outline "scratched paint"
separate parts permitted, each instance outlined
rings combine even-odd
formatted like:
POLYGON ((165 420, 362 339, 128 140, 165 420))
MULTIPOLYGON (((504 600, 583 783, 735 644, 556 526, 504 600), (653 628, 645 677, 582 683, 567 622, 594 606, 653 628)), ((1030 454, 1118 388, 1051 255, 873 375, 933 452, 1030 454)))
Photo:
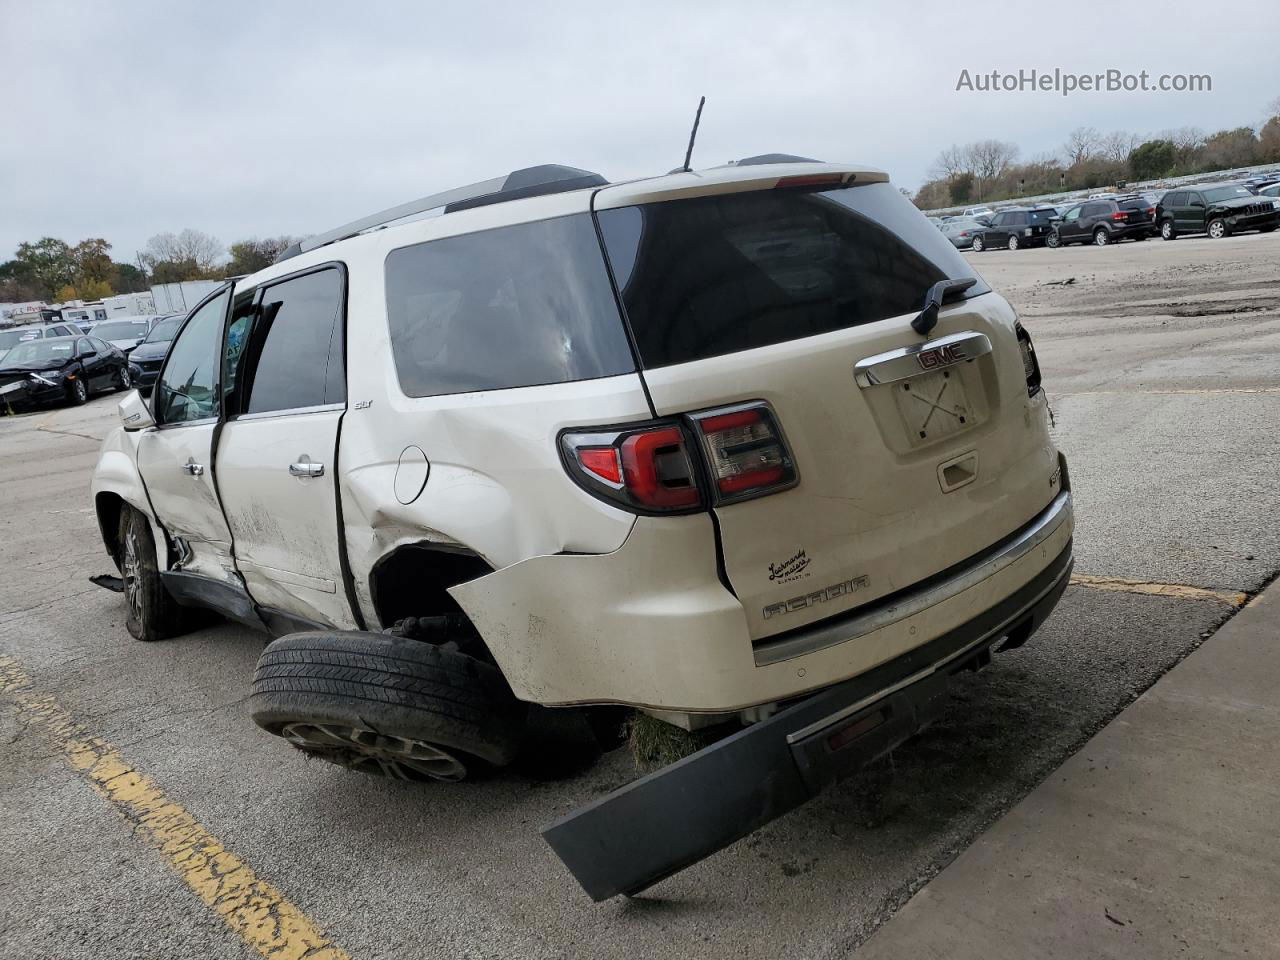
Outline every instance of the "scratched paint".
POLYGON ((68 761, 133 829, 135 835, 152 845, 207 907, 213 910, 247 945, 272 960, 350 960, 349 955, 331 942, 315 923, 202 826, 187 810, 167 797, 154 782, 131 766, 113 745, 80 726, 52 697, 35 692, 30 679, 11 658, 0 657, 0 693, 11 697, 27 720, 42 728, 65 754, 68 761))
POLYGON ((1093 576, 1084 574, 1074 574, 1071 579, 1072 584, 1105 590, 1161 596, 1179 599, 1209 600, 1224 603, 1237 608, 1243 606, 1248 598, 1246 593, 1208 589, 1186 585, 1141 581, 1122 578, 1093 576))

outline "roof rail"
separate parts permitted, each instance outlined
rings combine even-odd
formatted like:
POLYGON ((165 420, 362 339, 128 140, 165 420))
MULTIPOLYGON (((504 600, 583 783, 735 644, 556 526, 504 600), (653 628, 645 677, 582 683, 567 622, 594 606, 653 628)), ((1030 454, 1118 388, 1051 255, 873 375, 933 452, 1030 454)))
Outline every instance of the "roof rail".
POLYGON ((546 164, 513 171, 507 175, 456 188, 391 207, 305 239, 288 247, 277 256, 276 263, 309 251, 418 214, 441 208, 447 213, 493 203, 604 185, 609 182, 602 176, 587 170, 556 164, 546 164))

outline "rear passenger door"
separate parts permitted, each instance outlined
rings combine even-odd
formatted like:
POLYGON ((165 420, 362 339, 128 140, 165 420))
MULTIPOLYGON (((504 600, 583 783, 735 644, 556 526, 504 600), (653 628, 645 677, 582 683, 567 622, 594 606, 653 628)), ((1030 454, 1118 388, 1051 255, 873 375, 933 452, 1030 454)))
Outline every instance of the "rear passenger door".
POLYGON ((1205 228, 1204 218, 1206 209, 1203 197, 1198 192, 1192 191, 1186 194, 1185 206, 1179 207, 1176 215, 1178 229, 1182 232, 1203 232, 1205 228))
POLYGON ((281 630, 298 627, 287 619, 271 621, 280 614, 310 622, 347 628, 355 627, 344 581, 336 487, 338 430, 346 405, 344 345, 346 271, 340 265, 330 265, 276 281, 236 300, 224 339, 224 389, 226 419, 218 444, 216 471, 219 490, 233 540, 236 565, 268 624, 281 630))

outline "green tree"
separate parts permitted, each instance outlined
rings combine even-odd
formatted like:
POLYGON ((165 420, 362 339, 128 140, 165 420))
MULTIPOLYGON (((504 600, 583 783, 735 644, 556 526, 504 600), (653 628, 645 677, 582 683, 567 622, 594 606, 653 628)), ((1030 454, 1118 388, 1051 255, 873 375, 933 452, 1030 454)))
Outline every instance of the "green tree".
POLYGON ((74 283, 76 276, 76 263, 70 247, 64 241, 51 237, 45 237, 34 243, 26 242, 20 244, 15 258, 21 277, 34 286, 39 297, 50 298, 62 287, 74 283))
POLYGON ((237 276, 256 272, 272 264, 281 252, 296 241, 294 237, 280 236, 281 237, 259 239, 253 238, 231 244, 229 250, 231 259, 225 269, 228 276, 237 276))
POLYGON ((75 285, 79 288, 86 287, 92 284, 106 284, 109 290, 115 271, 110 255, 111 244, 101 238, 92 238, 81 241, 69 251, 75 266, 75 285))
POLYGON ((949 188, 952 205, 958 205, 968 203, 972 198, 974 183, 974 174, 970 172, 963 172, 954 177, 951 181, 949 188))
POLYGON ((120 293, 142 292, 148 289, 148 283, 146 275, 137 267, 129 263, 114 262, 113 267, 113 277, 111 282, 114 289, 120 293))
POLYGON ((1155 179, 1166 175, 1173 169, 1176 159, 1177 148, 1171 140, 1150 140, 1136 147, 1129 156, 1130 173, 1134 179, 1139 181, 1155 179))
POLYGON ((1201 151, 1203 159, 1202 169, 1212 170, 1230 167, 1251 165, 1257 161, 1259 141, 1251 127, 1241 127, 1215 133, 1207 138, 1201 151))

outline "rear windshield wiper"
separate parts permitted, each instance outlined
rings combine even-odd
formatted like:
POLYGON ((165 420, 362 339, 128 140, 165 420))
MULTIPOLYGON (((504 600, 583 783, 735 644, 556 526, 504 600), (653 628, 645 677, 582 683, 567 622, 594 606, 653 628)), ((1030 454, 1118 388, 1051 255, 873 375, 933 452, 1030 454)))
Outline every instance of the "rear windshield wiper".
POLYGON ((920 313, 912 322, 912 328, 922 336, 927 336, 936 325, 939 311, 945 301, 977 284, 977 278, 969 278, 942 280, 932 285, 926 294, 924 306, 920 313))

